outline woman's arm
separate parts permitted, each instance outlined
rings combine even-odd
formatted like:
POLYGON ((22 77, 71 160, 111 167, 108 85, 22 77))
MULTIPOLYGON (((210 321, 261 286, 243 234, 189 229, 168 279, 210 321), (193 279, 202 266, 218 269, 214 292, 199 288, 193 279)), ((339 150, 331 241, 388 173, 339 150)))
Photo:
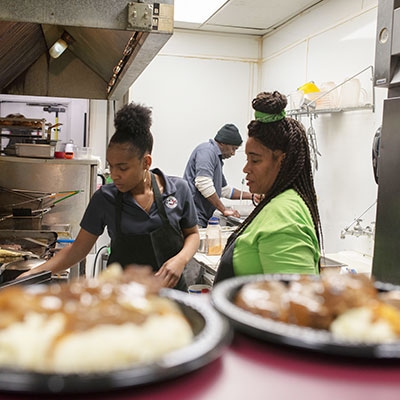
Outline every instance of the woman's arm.
POLYGON ((155 275, 163 278, 166 287, 173 287, 177 284, 182 273, 186 265, 191 259, 197 251, 199 246, 200 240, 198 226, 196 225, 195 227, 183 229, 184 240, 184 244, 182 250, 173 257, 166 261, 155 275))
POLYGON ((79 262, 86 257, 89 252, 94 245, 98 237, 97 235, 94 235, 83 229, 80 229, 77 237, 73 243, 62 249, 46 262, 20 275, 22 277, 43 271, 50 271, 54 273, 67 269, 79 262))

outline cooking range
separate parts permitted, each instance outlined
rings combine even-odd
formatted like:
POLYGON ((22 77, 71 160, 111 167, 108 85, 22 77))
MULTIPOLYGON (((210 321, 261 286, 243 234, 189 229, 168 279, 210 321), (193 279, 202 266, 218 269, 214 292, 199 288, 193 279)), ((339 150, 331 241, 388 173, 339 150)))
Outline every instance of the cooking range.
POLYGON ((52 280, 51 274, 48 270, 25 278, 18 279, 19 275, 43 263, 51 257, 56 250, 56 245, 58 236, 56 232, 49 231, 29 230, 0 230, 0 289, 15 284, 27 284, 48 282, 52 280))

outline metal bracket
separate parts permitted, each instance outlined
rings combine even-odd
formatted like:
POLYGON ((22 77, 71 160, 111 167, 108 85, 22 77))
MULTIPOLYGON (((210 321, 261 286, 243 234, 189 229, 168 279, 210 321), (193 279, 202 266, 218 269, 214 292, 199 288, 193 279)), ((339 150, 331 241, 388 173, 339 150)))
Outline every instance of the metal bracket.
POLYGON ((148 31, 152 31, 153 19, 153 4, 147 4, 140 2, 129 2, 128 5, 128 14, 127 29, 131 30, 148 31))

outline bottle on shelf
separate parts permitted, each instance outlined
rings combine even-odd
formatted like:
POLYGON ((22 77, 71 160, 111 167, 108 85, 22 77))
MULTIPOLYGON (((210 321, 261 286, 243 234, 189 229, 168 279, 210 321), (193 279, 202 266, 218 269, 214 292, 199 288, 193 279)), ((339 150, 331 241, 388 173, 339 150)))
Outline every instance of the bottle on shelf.
POLYGON ((209 219, 206 231, 207 255, 220 255, 222 252, 222 238, 220 222, 218 217, 213 216, 209 219))

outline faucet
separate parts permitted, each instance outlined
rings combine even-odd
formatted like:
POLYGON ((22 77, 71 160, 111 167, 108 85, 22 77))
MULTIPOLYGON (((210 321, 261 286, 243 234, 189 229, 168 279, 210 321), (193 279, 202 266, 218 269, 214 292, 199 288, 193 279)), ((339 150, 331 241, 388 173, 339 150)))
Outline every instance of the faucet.
MULTIPOLYGON (((370 226, 366 226, 365 228, 362 227, 361 222, 362 221, 361 217, 365 215, 376 203, 376 201, 371 205, 358 217, 354 219, 352 223, 343 229, 340 234, 340 239, 344 239, 346 235, 352 235, 358 237, 364 235, 370 237, 374 235, 374 229, 370 226), (354 225, 352 224, 355 224, 353 228, 354 229, 349 229, 354 225)), ((371 222, 371 225, 375 225, 375 222, 371 222)))
MULTIPOLYGON (((366 236, 370 237, 374 235, 374 229, 369 226, 369 225, 364 228, 362 227, 361 223, 362 219, 358 218, 352 223, 356 222, 352 230, 349 228, 353 225, 352 224, 347 227, 343 230, 342 230, 339 238, 344 239, 346 235, 352 235, 356 237, 365 236, 366 236)), ((371 221, 371 225, 375 224, 371 221)))

